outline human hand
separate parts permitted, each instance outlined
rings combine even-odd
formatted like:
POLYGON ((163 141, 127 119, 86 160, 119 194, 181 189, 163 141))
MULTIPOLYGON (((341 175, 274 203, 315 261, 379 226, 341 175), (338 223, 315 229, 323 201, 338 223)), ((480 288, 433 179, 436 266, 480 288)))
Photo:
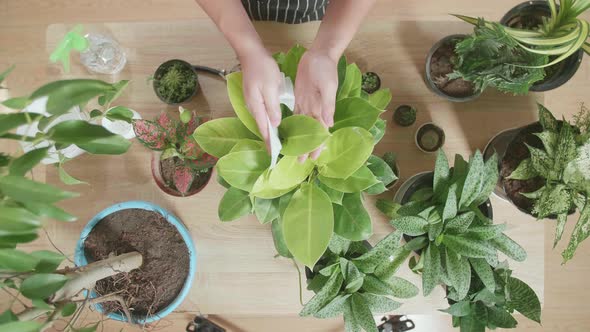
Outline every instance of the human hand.
POLYGON ((277 64, 270 54, 264 49, 254 52, 250 52, 244 56, 239 57, 243 75, 243 87, 245 100, 248 108, 256 121, 259 130, 266 145, 268 151, 270 152, 270 139, 267 118, 267 114, 273 127, 278 127, 282 118, 281 113, 279 99, 279 90, 282 80, 282 76, 277 64))
MULTIPOLYGON (((316 119, 327 128, 333 126, 334 122, 335 101, 338 85, 337 60, 332 57, 327 53, 318 50, 310 49, 303 56, 300 61, 298 68, 295 85, 295 108, 294 113, 306 115, 316 119)), ((309 154, 312 159, 317 159, 321 152, 322 146, 309 154)), ((299 156, 299 161, 302 162, 306 160, 308 155, 299 156)))

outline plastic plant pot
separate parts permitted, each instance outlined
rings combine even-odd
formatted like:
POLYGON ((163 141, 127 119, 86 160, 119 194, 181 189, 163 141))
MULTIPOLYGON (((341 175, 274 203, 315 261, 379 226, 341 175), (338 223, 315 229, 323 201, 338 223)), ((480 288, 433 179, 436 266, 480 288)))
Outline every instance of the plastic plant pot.
POLYGON ((164 179, 162 175, 161 166, 161 159, 162 151, 153 151, 151 159, 151 169, 154 180, 159 188, 166 193, 173 196, 180 197, 188 197, 196 194, 203 190, 208 184, 212 176, 213 168, 212 168, 206 173, 207 179, 199 186, 191 187, 191 190, 184 195, 176 189, 169 186, 164 179))
POLYGON ((174 60, 169 60, 163 63, 158 67, 153 76, 153 88, 155 93, 161 101, 167 104, 172 105, 177 105, 188 102, 190 100, 196 95, 199 89, 198 75, 194 67, 189 63, 183 60, 173 59, 174 60), (191 73, 192 77, 195 82, 194 86, 195 87, 191 86, 189 92, 185 93, 186 97, 182 98, 178 100, 170 100, 165 96, 160 93, 160 81, 165 74, 173 66, 178 66, 184 70, 185 70, 185 73, 191 73))
POLYGON ((422 151, 426 153, 434 153, 444 145, 445 141, 445 134, 443 129, 431 122, 424 124, 420 126, 416 132, 415 137, 415 143, 418 148, 422 151))
MULTIPOLYGON (((583 48, 576 52, 561 62, 547 68, 551 70, 548 77, 541 81, 535 83, 530 89, 531 91, 540 92, 552 90, 557 88, 568 82, 574 76, 581 64, 584 54, 583 48)), ((519 4, 507 12, 499 22, 506 26, 513 27, 518 24, 523 17, 541 23, 543 17, 550 17, 551 11, 546 0, 533 0, 519 4)))
MULTIPOLYGON (((145 318, 134 317, 132 314, 133 323, 142 324, 150 323, 159 320, 173 312, 183 301, 189 293, 196 271, 197 265, 196 260, 197 256, 195 247, 189 232, 185 225, 176 217, 166 210, 152 203, 143 201, 128 201, 113 205, 103 210, 93 217, 82 230, 80 237, 76 245, 74 256, 75 265, 79 267, 87 265, 89 263, 86 257, 84 247, 84 243, 86 239, 95 226, 104 218, 109 215, 118 211, 130 209, 141 209, 156 212, 162 215, 170 224, 174 226, 183 239, 189 253, 189 270, 183 286, 177 297, 166 307, 153 315, 145 318)), ((108 313, 107 316, 111 319, 124 322, 128 322, 126 318, 122 313, 108 313)), ((104 314, 101 304, 93 305, 97 311, 104 314)), ((98 296, 93 290, 88 295, 86 290, 84 296, 89 295, 90 299, 98 296)))

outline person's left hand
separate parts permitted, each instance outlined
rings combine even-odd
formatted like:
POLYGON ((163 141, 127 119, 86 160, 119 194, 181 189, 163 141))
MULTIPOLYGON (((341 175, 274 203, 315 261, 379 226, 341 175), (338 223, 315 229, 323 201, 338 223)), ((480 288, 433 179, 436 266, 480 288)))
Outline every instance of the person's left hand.
MULTIPOLYGON (((300 61, 298 68, 295 85, 295 114, 301 114, 309 116, 319 121, 327 128, 332 127, 334 123, 335 100, 338 86, 337 59, 330 57, 326 52, 310 49, 303 56, 300 61)), ((312 159, 318 159, 322 149, 321 147, 309 154, 312 159)), ((299 161, 302 162, 306 160, 308 155, 299 156, 299 161)))

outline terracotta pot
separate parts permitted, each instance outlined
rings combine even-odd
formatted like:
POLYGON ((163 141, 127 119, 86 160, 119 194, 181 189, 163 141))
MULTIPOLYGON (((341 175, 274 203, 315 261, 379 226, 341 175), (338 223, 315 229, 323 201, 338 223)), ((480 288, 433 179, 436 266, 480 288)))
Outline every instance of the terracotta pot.
POLYGON ((156 183, 161 190, 170 195, 178 197, 186 197, 194 195, 198 193, 206 187, 212 177, 213 169, 210 169, 207 175, 207 179, 205 183, 199 187, 192 188, 188 193, 184 195, 174 188, 169 187, 166 183, 162 176, 161 171, 161 166, 160 159, 162 152, 160 151, 154 151, 151 158, 151 165, 152 175, 156 183))

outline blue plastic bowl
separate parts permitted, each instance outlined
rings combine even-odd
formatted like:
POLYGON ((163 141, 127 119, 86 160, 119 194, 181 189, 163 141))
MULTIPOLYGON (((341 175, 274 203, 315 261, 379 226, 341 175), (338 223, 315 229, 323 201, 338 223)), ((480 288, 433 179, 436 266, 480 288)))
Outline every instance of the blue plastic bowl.
MULTIPOLYGON (((160 213, 166 220, 174 226, 181 235, 186 245, 190 255, 189 266, 189 271, 183 287, 175 300, 162 310, 152 315, 146 319, 142 318, 132 317, 135 323, 141 324, 154 322, 164 317, 174 311, 183 301, 187 295, 191 287, 195 275, 196 267, 196 251, 192 239, 188 230, 180 220, 168 211, 152 203, 141 201, 128 201, 111 206, 105 209, 92 218, 84 228, 78 241, 76 246, 74 259, 76 266, 83 266, 88 264, 84 251, 84 243, 87 237, 96 224, 105 217, 117 211, 129 209, 141 209, 160 213)), ((127 321, 126 317, 120 313, 109 313, 107 316, 112 319, 125 322, 127 321)), ((95 307, 97 311, 104 313, 100 304, 96 304, 95 307)), ((90 297, 93 298, 98 296, 91 290, 90 297)))

